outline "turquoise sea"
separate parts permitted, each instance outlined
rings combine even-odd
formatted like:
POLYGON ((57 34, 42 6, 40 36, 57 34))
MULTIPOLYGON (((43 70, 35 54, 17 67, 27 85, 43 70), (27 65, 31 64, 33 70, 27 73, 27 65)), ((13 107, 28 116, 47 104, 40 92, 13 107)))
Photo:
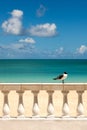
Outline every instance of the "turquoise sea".
POLYGON ((25 60, 16 60, 12 59, 14 60, 0 60, 0 82, 7 83, 9 82, 14 83, 58 83, 62 82, 58 80, 56 81, 54 81, 53 78, 60 74, 62 74, 65 70, 68 73, 68 77, 65 81, 66 83, 71 82, 76 83, 74 82, 79 82, 86 83, 87 81, 87 60, 55 60, 45 59, 25 60))

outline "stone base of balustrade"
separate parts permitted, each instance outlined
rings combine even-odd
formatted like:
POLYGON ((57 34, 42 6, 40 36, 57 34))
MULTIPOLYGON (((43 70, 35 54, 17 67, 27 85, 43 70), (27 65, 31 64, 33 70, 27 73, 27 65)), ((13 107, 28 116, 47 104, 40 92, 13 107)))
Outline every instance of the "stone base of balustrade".
POLYGON ((9 119, 10 117, 10 115, 5 115, 1 118, 6 119, 6 118, 9 119))
POLYGON ((33 115, 32 118, 41 118, 40 115, 33 115))
POLYGON ((18 119, 23 118, 23 119, 26 118, 24 115, 21 115, 17 117, 18 119))
POLYGON ((45 118, 53 118, 51 119, 55 118, 55 115, 49 115, 45 118))
POLYGON ((0 117, 0 120, 62 120, 60 121, 65 120, 87 120, 87 117, 51 117, 53 118, 49 117, 51 118, 45 117, 36 117, 38 118, 34 117, 20 117, 22 118, 16 117, 0 117))
POLYGON ((62 115, 62 118, 70 118, 70 116, 68 115, 62 115))
POLYGON ((85 118, 85 115, 78 115, 75 117, 80 118, 85 118))
POLYGON ((74 118, 65 118, 67 119, 63 118, 62 119, 60 118, 55 118, 55 120, 53 120, 53 121, 47 118, 41 118, 37 120, 35 120, 31 118, 25 118, 24 120, 20 120, 16 118, 10 118, 10 120, 7 120, 3 121, 1 117, 0 122, 0 130, 58 130, 56 129, 61 130, 87 130, 87 118, 82 118, 78 119, 74 118))

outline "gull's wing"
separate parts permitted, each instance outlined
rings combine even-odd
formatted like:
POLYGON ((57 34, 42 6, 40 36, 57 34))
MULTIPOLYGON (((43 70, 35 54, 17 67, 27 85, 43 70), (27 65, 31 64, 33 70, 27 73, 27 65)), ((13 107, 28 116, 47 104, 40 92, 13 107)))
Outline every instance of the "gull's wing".
POLYGON ((53 79, 55 80, 60 79, 64 76, 62 75, 60 75, 55 78, 53 79))
POLYGON ((61 79, 63 76, 64 75, 61 75, 57 76, 57 79, 61 79))

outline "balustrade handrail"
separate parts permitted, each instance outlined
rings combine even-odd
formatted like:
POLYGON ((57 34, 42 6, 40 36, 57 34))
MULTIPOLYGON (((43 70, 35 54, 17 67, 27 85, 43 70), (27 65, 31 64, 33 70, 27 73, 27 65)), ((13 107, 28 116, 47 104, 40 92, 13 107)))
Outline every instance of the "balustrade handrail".
POLYGON ((65 84, 59 83, 0 83, 0 90, 3 91, 7 91, 5 90, 11 91, 12 90, 21 91, 25 90, 23 91, 28 90, 32 90, 30 91, 35 90, 55 90, 68 91, 73 90, 78 91, 82 90, 81 91, 87 90, 87 83, 63 83, 65 84))

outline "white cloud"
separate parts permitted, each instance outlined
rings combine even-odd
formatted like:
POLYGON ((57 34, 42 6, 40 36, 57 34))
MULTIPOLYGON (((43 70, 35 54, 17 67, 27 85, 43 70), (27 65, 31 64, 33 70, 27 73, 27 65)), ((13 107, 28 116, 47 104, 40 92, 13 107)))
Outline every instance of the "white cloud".
POLYGON ((15 17, 21 18, 23 14, 23 11, 19 10, 13 10, 11 13, 12 16, 15 17))
MULTIPOLYGON (((7 45, 0 45, 0 50, 7 51, 11 52, 10 51, 18 52, 22 52, 29 53, 29 52, 34 50, 35 48, 34 44, 31 44, 28 42, 30 41, 28 41, 24 39, 23 42, 19 40, 18 42, 9 44, 7 45), (26 43, 28 43, 30 44, 28 44, 26 43), (26 42, 25 43, 25 41, 26 41, 26 42)), ((33 42, 33 41, 32 40, 32 42, 33 42)))
POLYGON ((21 34, 22 26, 21 21, 18 19, 16 18, 12 18, 7 21, 5 21, 2 25, 3 30, 8 33, 17 35, 21 34))
POLYGON ((81 45, 80 48, 77 49, 77 53, 81 54, 85 54, 83 53, 87 52, 87 46, 83 45, 81 45))
POLYGON ((2 27, 5 32, 10 34, 19 35, 22 33, 22 25, 21 18, 23 14, 24 13, 20 10, 13 10, 11 13, 12 16, 10 16, 12 17, 2 23, 2 27))
POLYGON ((39 10, 38 8, 36 13, 38 17, 40 17, 44 16, 45 12, 46 12, 46 8, 42 5, 40 5, 39 10))
POLYGON ((16 50, 20 49, 24 49, 25 48, 24 44, 21 44, 17 43, 15 44, 11 44, 9 48, 10 49, 16 50))
POLYGON ((62 54, 64 50, 64 48, 62 47, 58 48, 60 49, 56 49, 55 54, 62 54))
POLYGON ((65 52, 63 47, 61 47, 57 49, 52 51, 48 50, 43 51, 43 55, 47 57, 54 58, 56 58, 64 56, 64 54, 65 52))
POLYGON ((29 29, 29 33, 33 36, 45 37, 49 37, 57 35, 56 34, 56 28, 57 28, 55 24, 53 22, 52 24, 46 23, 47 24, 42 24, 34 26, 33 26, 29 29))
MULTIPOLYGON (((23 11, 22 10, 18 10, 14 9, 10 14, 11 14, 11 17, 6 20, 2 23, 2 28, 4 31, 5 32, 9 34, 18 35, 28 35, 32 36, 45 37, 51 37, 56 35, 57 33, 57 28, 55 23, 50 23, 52 24, 48 23, 42 24, 38 24, 34 26, 33 25, 29 28, 23 28, 22 21, 22 19, 21 19, 23 15, 23 11)), ((33 39, 28 39, 24 42, 29 42, 27 41, 34 43, 34 41, 30 41, 33 39)), ((42 4, 40 7, 40 8, 45 8, 42 4)), ((46 9, 42 9, 44 10, 46 9)), ((45 11, 41 11, 43 12, 45 11)), ((39 12, 40 14, 40 11, 39 12)))
POLYGON ((25 39, 20 39, 19 42, 29 43, 34 44, 35 42, 36 41, 32 38, 29 38, 29 37, 25 39))
POLYGON ((1 49, 12 50, 24 49, 25 45, 24 47, 24 44, 16 43, 12 44, 6 45, 1 45, 0 47, 1 49))

